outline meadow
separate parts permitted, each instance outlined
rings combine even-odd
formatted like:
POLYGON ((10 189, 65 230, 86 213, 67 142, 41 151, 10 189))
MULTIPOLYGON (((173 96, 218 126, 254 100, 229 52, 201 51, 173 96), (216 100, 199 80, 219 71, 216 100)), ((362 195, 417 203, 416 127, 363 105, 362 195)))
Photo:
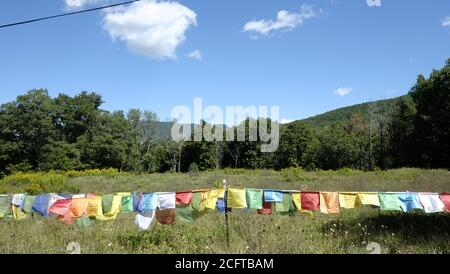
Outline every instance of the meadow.
MULTIPOLYGON (((437 214, 386 212, 367 207, 342 211, 338 215, 327 215, 316 212, 313 216, 298 213, 287 215, 277 214, 261 215, 243 210, 233 210, 229 213, 230 241, 227 245, 224 222, 224 215, 214 211, 206 211, 193 222, 188 224, 175 222, 171 225, 164 225, 154 222, 148 231, 139 232, 134 223, 134 213, 121 214, 116 221, 98 222, 86 227, 64 224, 52 219, 33 216, 23 220, 0 220, 0 253, 68 253, 67 247, 70 242, 80 243, 81 253, 345 253, 372 253, 371 246, 379 245, 381 253, 450 253, 450 214, 441 213, 437 214)), ((126 191, 175 191, 210 188, 226 179, 230 187, 266 188, 323 191, 415 191, 450 192, 450 172, 446 170, 430 170, 406 168, 393 170, 366 172, 348 169, 309 172, 298 168, 291 168, 280 171, 228 169, 212 171, 177 174, 173 173, 138 175, 109 171, 21 174, 6 177, 0 180, 0 193, 11 193, 25 191, 39 193, 64 191, 84 193, 88 192, 102 194, 126 191)))

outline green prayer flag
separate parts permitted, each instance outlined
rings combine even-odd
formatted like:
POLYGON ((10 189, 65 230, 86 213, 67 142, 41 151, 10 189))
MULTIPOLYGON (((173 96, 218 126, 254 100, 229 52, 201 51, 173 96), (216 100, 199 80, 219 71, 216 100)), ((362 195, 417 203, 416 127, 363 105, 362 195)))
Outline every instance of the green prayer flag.
POLYGON ((90 226, 95 223, 95 220, 92 219, 88 216, 82 216, 78 218, 76 222, 76 226, 81 228, 85 228, 90 226))
POLYGON ((112 208, 113 199, 114 195, 112 194, 102 195, 102 205, 103 213, 106 214, 111 212, 112 208))
POLYGON ((400 211, 401 209, 400 202, 398 198, 396 193, 378 193, 380 204, 381 210, 396 210, 400 211))
POLYGON ((201 192, 197 192, 192 194, 192 200, 191 204, 193 209, 196 210, 198 210, 200 208, 200 204, 202 200, 203 193, 201 192))
POLYGON ((197 211, 193 209, 191 205, 188 205, 184 206, 180 206, 175 209, 175 216, 176 220, 182 222, 186 223, 190 223, 194 221, 194 217, 196 216, 197 211))
POLYGON ((128 212, 132 212, 134 210, 133 207, 133 199, 131 195, 129 196, 122 196, 121 205, 121 212, 127 213, 128 212))
POLYGON ((294 207, 291 194, 289 193, 283 193, 283 198, 282 202, 279 202, 275 203, 277 213, 278 212, 285 213, 290 212, 294 210, 294 207))
POLYGON ((251 209, 262 209, 263 205, 263 190, 261 189, 246 189, 247 207, 251 209))
POLYGON ((12 201, 12 196, 2 195, 4 196, 0 196, 0 218, 2 218, 6 217, 12 213, 12 209, 11 205, 12 201))
POLYGON ((32 207, 34 203, 36 196, 28 195, 26 195, 24 201, 22 209, 25 213, 32 213, 32 207))

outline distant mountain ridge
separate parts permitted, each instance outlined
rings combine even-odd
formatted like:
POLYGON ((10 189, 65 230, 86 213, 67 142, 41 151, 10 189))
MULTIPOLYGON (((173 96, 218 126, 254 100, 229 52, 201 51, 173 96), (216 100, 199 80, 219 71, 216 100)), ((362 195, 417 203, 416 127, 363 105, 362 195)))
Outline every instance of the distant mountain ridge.
POLYGON ((364 121, 368 122, 369 118, 369 112, 372 112, 373 117, 382 116, 388 115, 389 113, 395 106, 398 101, 403 98, 404 99, 411 96, 407 94, 402 96, 389 99, 380 100, 358 104, 340 108, 330 111, 314 116, 304 119, 294 121, 290 123, 294 123, 303 122, 309 124, 314 127, 321 128, 334 124, 344 123, 349 118, 355 113, 360 114, 364 121))

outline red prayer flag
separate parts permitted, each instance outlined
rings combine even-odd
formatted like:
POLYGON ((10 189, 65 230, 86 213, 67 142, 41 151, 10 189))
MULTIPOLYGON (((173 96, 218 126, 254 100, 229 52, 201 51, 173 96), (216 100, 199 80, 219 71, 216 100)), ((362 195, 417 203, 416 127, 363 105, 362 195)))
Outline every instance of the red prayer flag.
POLYGON ((258 214, 272 214, 272 203, 268 202, 263 202, 263 208, 258 210, 258 214))
POLYGON ((57 200, 48 210, 49 212, 62 216, 66 215, 69 211, 70 214, 70 208, 72 200, 73 199, 59 199, 61 200, 57 200))
POLYGON ((301 192, 301 206, 303 210, 316 211, 320 210, 320 196, 319 192, 301 192))
POLYGON ((176 195, 176 205, 187 205, 191 204, 192 200, 192 192, 177 192, 176 195))
POLYGON ((445 211, 448 213, 450 213, 450 193, 442 193, 440 194, 439 195, 440 199, 443 203, 445 206, 445 211))

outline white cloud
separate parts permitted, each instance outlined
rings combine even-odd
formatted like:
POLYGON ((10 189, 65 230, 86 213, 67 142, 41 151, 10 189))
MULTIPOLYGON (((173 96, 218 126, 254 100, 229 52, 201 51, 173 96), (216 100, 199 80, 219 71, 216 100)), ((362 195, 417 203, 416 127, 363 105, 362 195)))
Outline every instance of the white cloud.
POLYGON ((262 36, 266 36, 276 31, 281 30, 288 31, 302 25, 306 19, 314 18, 318 16, 319 11, 314 10, 313 6, 303 4, 299 13, 292 13, 285 10, 281 10, 278 12, 276 20, 268 20, 264 19, 256 21, 250 21, 245 24, 243 28, 244 31, 253 34, 253 37, 262 36))
POLYGON ((441 21, 443 22, 441 22, 443 27, 449 27, 450 25, 450 16, 448 16, 441 21))
POLYGON ((281 121, 281 124, 287 124, 292 122, 296 120, 291 119, 287 119, 283 118, 281 121))
POLYGON ((109 9, 105 11, 103 21, 103 27, 115 41, 117 39, 126 43, 128 49, 133 52, 157 59, 176 58, 176 48, 185 41, 185 33, 191 25, 196 25, 196 13, 188 8, 176 2, 160 2, 156 0, 143 0, 127 6, 109 9))
POLYGON ((186 56, 189 58, 195 59, 198 60, 202 60, 202 54, 200 50, 197 50, 193 51, 187 54, 186 56))
POLYGON ((350 87, 342 87, 338 88, 335 92, 334 90, 334 94, 338 95, 342 97, 348 95, 352 90, 352 88, 350 87))
POLYGON ((68 8, 80 8, 87 5, 94 4, 100 1, 98 0, 64 0, 65 3, 68 8))

